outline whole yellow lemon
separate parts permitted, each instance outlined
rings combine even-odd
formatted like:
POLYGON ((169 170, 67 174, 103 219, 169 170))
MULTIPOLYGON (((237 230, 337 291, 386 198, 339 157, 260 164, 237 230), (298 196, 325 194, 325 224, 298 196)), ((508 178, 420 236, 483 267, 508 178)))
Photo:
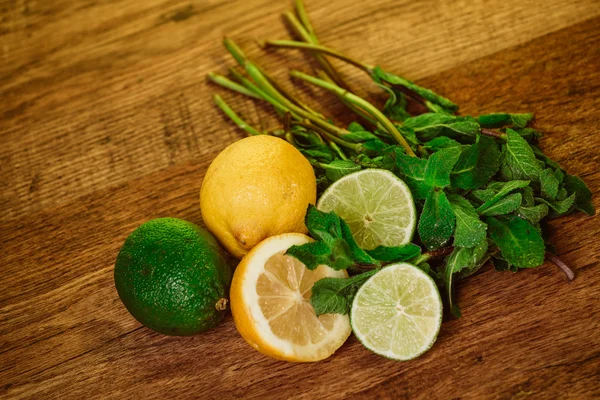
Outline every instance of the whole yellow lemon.
POLYGON ((307 233, 303 218, 309 203, 314 204, 316 200, 316 180, 313 169, 307 159, 293 146, 284 140, 272 136, 260 135, 245 138, 234 143, 222 151, 209 166, 200 191, 200 204, 203 219, 209 231, 214 234, 227 251, 234 256, 240 258, 265 238, 283 233, 307 233))

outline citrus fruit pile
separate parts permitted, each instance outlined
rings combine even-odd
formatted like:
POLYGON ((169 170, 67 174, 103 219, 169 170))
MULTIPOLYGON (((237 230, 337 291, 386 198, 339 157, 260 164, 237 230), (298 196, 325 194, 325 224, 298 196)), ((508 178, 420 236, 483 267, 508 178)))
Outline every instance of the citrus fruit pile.
MULTIPOLYGON (((366 347, 378 354, 401 360, 416 357, 432 345, 439 329, 442 308, 439 295, 431 278, 409 263, 395 264, 374 275, 357 292, 351 314, 329 313, 317 315, 311 303, 312 288, 316 282, 326 278, 347 279, 349 274, 344 270, 335 270, 324 264, 310 271, 299 259, 285 253, 292 247, 314 242, 306 233, 305 218, 307 207, 316 202, 316 181, 312 166, 296 148, 280 138, 263 135, 244 138, 229 146, 218 155, 207 170, 200 193, 200 202, 203 219, 210 233, 194 224, 176 218, 161 218, 144 223, 128 237, 117 258, 114 275, 118 293, 126 307, 137 320, 155 331, 170 335, 189 335, 208 330, 218 324, 230 306, 235 324, 242 337, 255 349, 277 359, 300 362, 318 361, 327 358, 343 345, 353 330, 366 347), (226 256, 217 241, 233 256, 241 259, 232 277, 226 256)), ((322 212, 335 212, 347 221, 355 239, 365 249, 410 243, 415 229, 416 213, 411 194, 404 182, 388 171, 372 169, 345 176, 324 192, 317 204, 322 212)))

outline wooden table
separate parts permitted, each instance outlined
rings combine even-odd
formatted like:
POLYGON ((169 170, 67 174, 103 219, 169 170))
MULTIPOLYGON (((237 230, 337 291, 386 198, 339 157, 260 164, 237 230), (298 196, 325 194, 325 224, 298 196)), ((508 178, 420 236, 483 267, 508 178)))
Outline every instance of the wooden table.
MULTIPOLYGON (((163 336, 141 326, 127 312, 116 295, 112 274, 115 257, 126 236, 140 223, 159 216, 174 216, 201 224, 198 193, 206 168, 219 151, 244 135, 212 106, 211 93, 220 92, 242 115, 260 127, 274 127, 272 111, 207 84, 204 76, 211 71, 224 72, 233 63, 219 43, 224 34, 236 39, 264 67, 286 82, 286 66, 310 71, 309 58, 296 51, 263 52, 254 43, 255 39, 289 37, 278 15, 290 7, 287 1, 155 0, 137 1, 115 0, 0 0, 0 223, 0 397, 37 399, 146 398, 276 398, 335 399, 339 398, 582 399, 600 398, 600 219, 579 214, 552 222, 552 239, 560 255, 579 275, 570 285, 552 264, 514 274, 495 272, 489 268, 459 285, 458 294, 464 317, 445 323, 434 349, 415 361, 400 364, 373 355, 352 338, 331 359, 315 364, 290 364, 269 359, 251 349, 239 336, 230 317, 210 333, 185 338, 163 336)), ((596 0, 408 1, 308 0, 307 7, 323 42, 368 63, 379 63, 457 101, 465 114, 498 111, 536 111, 538 128, 548 133, 541 146, 571 172, 582 176, 595 194, 596 207, 600 206, 600 95, 600 8, 596 0)), ((333 96, 303 87, 304 99, 346 122, 350 120, 333 96)), ((354 68, 341 65, 342 74, 355 81, 359 94, 381 103, 380 93, 354 68)))

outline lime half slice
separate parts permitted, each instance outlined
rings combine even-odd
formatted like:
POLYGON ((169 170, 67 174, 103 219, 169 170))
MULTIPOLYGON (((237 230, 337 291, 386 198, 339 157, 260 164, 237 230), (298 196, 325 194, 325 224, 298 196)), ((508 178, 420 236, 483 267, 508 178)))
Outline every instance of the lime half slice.
POLYGON ((417 267, 407 263, 397 263, 384 268, 366 281, 357 292, 352 305, 350 319, 354 334, 365 347, 379 355, 392 359, 402 361, 414 359, 427 351, 435 341, 441 326, 443 307, 440 295, 432 278, 417 267))
POLYGON ((417 218, 413 199, 410 191, 404 182, 389 171, 381 169, 366 169, 346 176, 333 183, 322 195, 317 204, 318 209, 325 212, 333 211, 346 221, 357 243, 361 248, 369 250, 381 245, 386 246, 397 246, 409 243, 412 239, 414 232, 417 218))

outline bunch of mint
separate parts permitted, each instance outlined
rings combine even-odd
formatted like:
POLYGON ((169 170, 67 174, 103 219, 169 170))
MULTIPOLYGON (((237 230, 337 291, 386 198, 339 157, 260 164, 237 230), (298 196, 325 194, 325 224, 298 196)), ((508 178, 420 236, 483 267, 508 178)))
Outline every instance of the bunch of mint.
POLYGON ((311 52, 320 66, 317 77, 291 70, 292 77, 331 91, 357 116, 357 121, 344 128, 290 94, 261 67, 247 57, 231 39, 224 39, 224 45, 241 67, 230 69, 231 78, 216 74, 208 75, 213 82, 241 94, 271 104, 282 120, 283 127, 266 133, 254 128, 233 111, 219 95, 215 96, 215 102, 224 113, 249 134, 271 134, 283 138, 298 148, 314 167, 320 192, 342 177, 365 168, 379 168, 391 171, 407 183, 420 211, 418 227, 419 242, 408 246, 364 251, 357 246, 346 224, 333 214, 324 214, 313 208, 309 209, 306 222, 310 232, 317 242, 291 249, 289 253, 303 261, 309 269, 324 264, 359 275, 346 280, 325 279, 314 286, 312 299, 316 312, 347 312, 348 302, 362 282, 375 271, 392 261, 409 260, 428 271, 445 291, 455 314, 460 314, 452 299, 453 280, 474 274, 489 259, 498 270, 515 270, 540 266, 548 255, 544 226, 547 219, 581 211, 593 216, 595 212, 591 192, 580 178, 570 174, 543 153, 537 145, 542 133, 531 127, 533 114, 492 113, 476 117, 458 115, 458 106, 450 100, 397 75, 352 59, 320 44, 301 2, 296 1, 296 15, 287 12, 284 17, 298 40, 266 41, 264 47, 303 49, 311 52), (335 57, 362 69, 388 97, 381 110, 353 93, 350 87, 325 56, 335 57), (431 267, 428 261, 438 255, 447 255, 441 265, 431 267))

